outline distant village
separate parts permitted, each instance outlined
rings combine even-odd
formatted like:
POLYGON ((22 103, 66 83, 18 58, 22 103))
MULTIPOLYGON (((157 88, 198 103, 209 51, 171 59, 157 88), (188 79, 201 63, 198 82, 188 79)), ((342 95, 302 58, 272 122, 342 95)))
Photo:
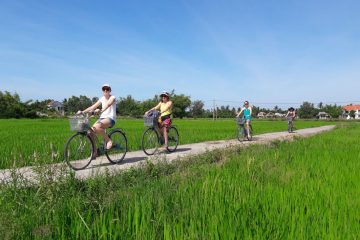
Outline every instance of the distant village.
MULTIPOLYGON (((345 119, 349 120, 354 119, 360 119, 360 104, 358 105, 351 105, 353 104, 342 106, 343 113, 338 117, 341 119, 345 119)), ((51 110, 55 111, 60 115, 64 116, 65 114, 64 107, 62 103, 58 101, 54 100, 49 100, 49 102, 47 105, 48 109, 51 110)), ((278 112, 268 111, 267 112, 261 111, 255 116, 253 116, 262 119, 266 118, 269 119, 280 118, 284 118, 286 114, 278 112)), ((318 119, 323 120, 327 120, 332 118, 327 112, 321 111, 316 115, 317 120, 318 119)), ((38 112, 39 116, 41 116, 46 115, 46 114, 38 112)))

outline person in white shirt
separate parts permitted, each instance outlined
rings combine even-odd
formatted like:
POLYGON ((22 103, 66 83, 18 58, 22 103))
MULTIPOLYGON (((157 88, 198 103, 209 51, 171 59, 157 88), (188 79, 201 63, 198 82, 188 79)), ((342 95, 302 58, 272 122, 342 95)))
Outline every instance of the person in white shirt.
POLYGON ((88 112, 101 113, 99 120, 95 122, 92 128, 95 133, 100 134, 104 138, 106 145, 106 149, 110 149, 112 146, 112 141, 105 132, 105 129, 113 127, 115 125, 116 117, 116 97, 111 94, 111 88, 109 84, 104 84, 102 87, 103 95, 98 101, 91 106, 82 111, 78 110, 77 114, 86 113, 88 112), (97 108, 101 105, 101 110, 97 108))

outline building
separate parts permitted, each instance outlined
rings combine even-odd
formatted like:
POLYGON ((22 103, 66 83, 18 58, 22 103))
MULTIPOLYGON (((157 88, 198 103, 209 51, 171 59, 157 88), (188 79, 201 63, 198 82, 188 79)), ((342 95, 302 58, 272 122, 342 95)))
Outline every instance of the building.
POLYGON ((281 118, 285 117, 285 114, 279 113, 275 113, 274 116, 276 118, 281 118))
POLYGON ((51 110, 53 109, 54 110, 59 113, 59 114, 64 115, 64 108, 62 103, 54 100, 50 100, 48 104, 47 105, 48 109, 51 110))
POLYGON ((352 118, 351 113, 353 110, 355 120, 356 119, 360 119, 360 105, 347 105, 342 107, 343 111, 343 115, 342 113, 343 118, 350 119, 352 118))
POLYGON ((275 114, 271 112, 270 112, 266 114, 266 118, 274 118, 275 116, 275 114))
POLYGON ((320 112, 317 114, 317 118, 320 119, 326 119, 324 120, 329 119, 332 117, 328 114, 329 113, 324 112, 320 112))
POLYGON ((258 118, 265 118, 266 113, 264 112, 259 112, 257 115, 258 118))

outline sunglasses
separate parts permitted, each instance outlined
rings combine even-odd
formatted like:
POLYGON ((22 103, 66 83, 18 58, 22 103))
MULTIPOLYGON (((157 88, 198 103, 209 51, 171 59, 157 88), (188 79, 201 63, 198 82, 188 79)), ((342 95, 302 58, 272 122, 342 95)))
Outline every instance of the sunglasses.
POLYGON ((110 88, 106 87, 104 87, 103 86, 102 91, 110 91, 110 88))

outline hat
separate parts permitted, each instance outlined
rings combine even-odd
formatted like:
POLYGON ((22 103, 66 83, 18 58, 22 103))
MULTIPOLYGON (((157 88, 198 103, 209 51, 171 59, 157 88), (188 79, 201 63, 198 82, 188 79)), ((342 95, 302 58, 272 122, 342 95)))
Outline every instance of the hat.
POLYGON ((170 94, 166 91, 163 91, 160 95, 160 97, 164 96, 169 97, 170 94))
POLYGON ((108 91, 111 91, 111 89, 110 85, 106 83, 107 84, 103 84, 102 87, 103 92, 105 89, 108 89, 108 91))

